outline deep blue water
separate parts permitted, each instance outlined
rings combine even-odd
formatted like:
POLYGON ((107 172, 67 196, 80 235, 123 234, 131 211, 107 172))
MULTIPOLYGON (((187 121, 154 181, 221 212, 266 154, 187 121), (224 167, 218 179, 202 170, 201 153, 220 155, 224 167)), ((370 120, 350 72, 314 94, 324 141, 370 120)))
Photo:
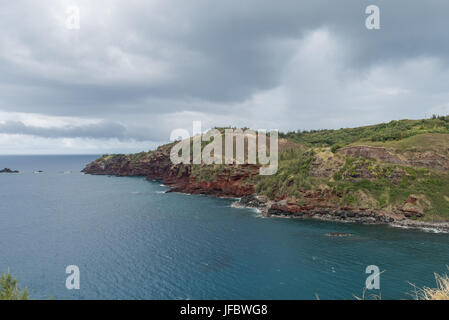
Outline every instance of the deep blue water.
MULTIPOLYGON (((21 174, 0 174, 0 272, 10 270, 18 278, 21 285, 28 287, 31 298, 82 299, 315 299, 317 294, 321 299, 353 299, 353 295, 361 295, 366 280, 365 267, 373 264, 386 271, 381 275, 381 296, 386 299, 408 299, 414 288, 409 283, 431 286, 435 284, 433 272, 444 273, 449 262, 449 235, 399 229, 383 226, 370 226, 303 220, 261 218, 253 210, 231 208, 231 200, 162 192, 168 189, 156 182, 149 182, 142 178, 97 176, 83 175, 78 171, 97 156, 0 156, 0 168, 7 167, 20 170, 21 174), (67 265, 77 265, 80 269, 81 290, 67 290, 65 286, 65 269, 67 265), (325 236, 330 232, 352 233, 353 237, 337 238, 325 236), (42 174, 34 174, 34 170, 44 170, 42 174)), ((380 294, 375 290, 369 293, 380 294)))

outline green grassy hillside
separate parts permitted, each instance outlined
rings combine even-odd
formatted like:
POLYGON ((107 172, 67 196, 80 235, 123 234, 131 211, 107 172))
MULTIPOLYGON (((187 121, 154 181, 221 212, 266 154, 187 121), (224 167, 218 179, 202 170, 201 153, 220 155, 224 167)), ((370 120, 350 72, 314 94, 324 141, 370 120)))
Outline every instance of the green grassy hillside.
POLYGON ((373 208, 380 210, 417 212, 416 216, 412 214, 412 218, 427 220, 449 220, 449 117, 435 117, 431 119, 419 120, 402 120, 376 125, 356 128, 299 132, 291 132, 280 135, 284 138, 304 145, 306 147, 293 150, 286 150, 280 153, 280 166, 276 175, 268 177, 257 177, 256 186, 257 192, 264 194, 273 199, 292 198, 300 205, 312 202, 307 197, 307 191, 318 191, 327 194, 327 204, 373 208), (387 152, 392 160, 373 157, 353 156, 339 153, 346 148, 357 148, 357 146, 376 147, 373 152, 387 152))
POLYGON ((289 132, 285 134, 281 134, 281 137, 287 138, 300 143, 303 143, 309 146, 343 146, 358 142, 376 142, 399 141, 406 138, 421 134, 432 133, 438 133, 449 134, 449 116, 435 116, 431 119, 413 120, 394 120, 388 123, 384 123, 375 125, 353 128, 347 128, 335 130, 319 130, 305 131, 289 132))
MULTIPOLYGON (((138 174, 142 175, 149 174, 154 176, 153 166, 159 166, 156 176, 160 175, 180 178, 185 177, 193 178, 189 182, 208 182, 200 187, 209 186, 218 190, 232 179, 238 179, 241 186, 252 186, 256 192, 277 201, 285 200, 290 204, 319 208, 336 207, 366 208, 378 212, 386 212, 422 220, 449 220, 449 116, 435 117, 430 119, 416 120, 402 120, 370 126, 332 130, 326 130, 279 133, 279 167, 277 173, 271 176, 262 176, 254 173, 254 168, 224 165, 193 165, 171 166, 169 158, 170 144, 159 147, 156 151, 144 152, 132 155, 106 155, 99 159, 90 170, 96 173, 126 175, 138 174)), ((225 128, 218 128, 222 133, 225 128)))

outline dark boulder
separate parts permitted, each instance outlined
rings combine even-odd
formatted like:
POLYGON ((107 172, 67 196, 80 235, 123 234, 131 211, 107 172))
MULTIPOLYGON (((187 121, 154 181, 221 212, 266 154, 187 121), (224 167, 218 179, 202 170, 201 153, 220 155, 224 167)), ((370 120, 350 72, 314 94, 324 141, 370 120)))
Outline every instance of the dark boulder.
POLYGON ((17 170, 12 170, 8 168, 5 168, 1 170, 0 169, 0 173, 19 173, 19 171, 17 170))

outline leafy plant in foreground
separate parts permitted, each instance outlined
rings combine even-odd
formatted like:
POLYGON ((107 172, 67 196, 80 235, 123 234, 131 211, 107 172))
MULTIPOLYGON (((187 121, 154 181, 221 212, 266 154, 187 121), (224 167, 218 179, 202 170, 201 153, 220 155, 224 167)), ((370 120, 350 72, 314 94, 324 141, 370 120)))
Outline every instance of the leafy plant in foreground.
POLYGON ((9 271, 8 272, 7 274, 2 274, 0 278, 0 300, 28 300, 28 293, 27 289, 21 290, 19 290, 18 286, 18 282, 16 278, 13 277, 9 271))

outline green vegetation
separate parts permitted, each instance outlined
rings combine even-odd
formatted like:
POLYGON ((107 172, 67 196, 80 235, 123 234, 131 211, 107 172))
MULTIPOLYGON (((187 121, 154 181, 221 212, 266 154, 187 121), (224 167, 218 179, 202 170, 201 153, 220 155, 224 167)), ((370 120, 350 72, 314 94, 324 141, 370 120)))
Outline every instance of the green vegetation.
POLYGON ((421 134, 405 138, 401 140, 382 142, 374 142, 368 141, 352 143, 351 145, 361 144, 369 146, 380 147, 384 147, 396 153, 414 152, 421 151, 419 152, 431 151, 436 152, 444 156, 449 156, 449 140, 447 134, 436 133, 432 134, 426 133, 428 134, 421 134))
MULTIPOLYGON (((375 209, 390 210, 394 207, 401 208, 412 194, 417 200, 412 209, 425 213, 424 220, 440 220, 449 218, 449 173, 420 167, 391 164, 374 159, 358 158, 336 154, 333 154, 327 158, 328 164, 319 161, 315 167, 322 168, 328 165, 331 169, 332 174, 327 177, 314 176, 314 162, 318 161, 321 151, 316 148, 302 148, 294 150, 287 150, 280 153, 280 161, 277 173, 272 176, 258 176, 256 182, 256 192, 263 194, 272 199, 294 197, 300 205, 304 202, 303 193, 307 191, 315 191, 323 188, 329 190, 329 195, 334 193, 335 197, 328 197, 328 204, 333 205, 366 207, 375 209)), ((444 138, 449 140, 448 135, 444 138)))
POLYGON ((297 149, 295 150, 287 150, 280 153, 279 158, 280 159, 277 174, 270 176, 258 176, 258 179, 256 187, 256 192, 267 195, 270 198, 289 196, 295 196, 300 199, 300 190, 309 189, 313 187, 314 180, 309 175, 310 166, 313 160, 314 150, 297 149))
POLYGON ((149 153, 147 152, 139 152, 141 153, 137 153, 130 155, 130 159, 131 163, 136 162, 138 162, 142 160, 147 157, 148 157, 149 153))
POLYGON ((433 133, 440 133, 449 134, 449 116, 435 116, 431 119, 415 120, 405 120, 393 121, 376 125, 353 128, 346 128, 335 130, 318 130, 289 132, 285 134, 280 134, 280 136, 310 146, 323 146, 327 147, 336 146, 343 146, 358 142, 376 142, 397 141, 420 134, 433 133))
POLYGON ((218 174, 222 173, 224 169, 224 165, 220 165, 216 164, 218 165, 209 165, 205 166, 201 165, 192 165, 192 171, 191 173, 193 177, 195 177, 200 181, 212 181, 216 179, 218 175, 218 174))
POLYGON ((12 276, 8 270, 8 274, 2 274, 0 278, 0 300, 28 300, 28 293, 27 289, 21 290, 18 287, 18 282, 16 278, 12 277, 12 276))
MULTIPOLYGON (((277 174, 270 176, 264 176, 249 174, 244 167, 218 164, 210 165, 186 165, 176 166, 171 169, 177 177, 190 176, 204 182, 211 182, 220 178, 225 181, 228 176, 245 177, 241 184, 254 186, 257 193, 265 195, 272 199, 282 199, 289 198, 299 205, 312 204, 313 197, 310 192, 321 193, 326 200, 319 205, 348 206, 398 212, 406 212, 412 219, 435 220, 449 220, 449 116, 435 116, 430 119, 416 120, 402 120, 368 126, 335 130, 319 130, 279 133, 279 164, 277 174), (362 154, 367 157, 356 157, 348 154, 362 154), (352 150, 347 148, 358 146, 352 150)), ((117 168, 149 161, 155 155, 167 155, 172 144, 167 144, 154 151, 137 153, 132 155, 105 155, 99 160, 105 163, 114 162, 117 168)), ((208 141, 202 141, 201 149, 208 145, 208 141)), ((226 128, 216 128, 223 134, 226 128)))

